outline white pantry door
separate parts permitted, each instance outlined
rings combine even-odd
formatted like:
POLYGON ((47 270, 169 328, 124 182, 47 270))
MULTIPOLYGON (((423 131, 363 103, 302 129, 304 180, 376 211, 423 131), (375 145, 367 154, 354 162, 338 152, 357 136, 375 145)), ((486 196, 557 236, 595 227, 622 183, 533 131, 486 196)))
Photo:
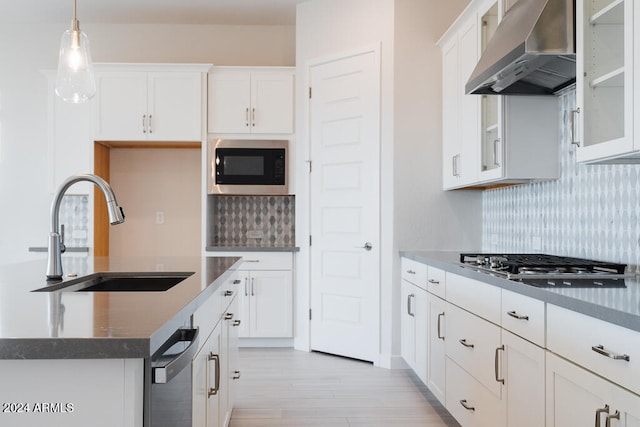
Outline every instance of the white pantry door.
POLYGON ((315 65, 310 68, 311 93, 310 106, 310 148, 312 165, 310 177, 311 281, 311 300, 310 343, 313 350, 374 362, 379 352, 380 243, 380 116, 380 63, 378 50, 369 50, 354 55, 315 65))

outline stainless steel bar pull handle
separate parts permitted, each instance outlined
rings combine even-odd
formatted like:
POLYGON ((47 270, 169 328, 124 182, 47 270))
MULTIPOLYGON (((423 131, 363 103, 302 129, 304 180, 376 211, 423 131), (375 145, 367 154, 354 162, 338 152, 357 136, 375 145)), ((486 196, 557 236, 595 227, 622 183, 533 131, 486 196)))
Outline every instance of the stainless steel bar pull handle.
POLYGON ((529 320, 529 316, 524 315, 520 315, 515 311, 510 311, 506 313, 509 315, 509 316, 519 320, 529 320))
POLYGON ((612 415, 607 415, 605 427, 611 427, 611 420, 613 419, 620 420, 620 414, 619 410, 615 410, 617 411, 612 415))
POLYGON ((255 296, 255 279, 253 276, 251 279, 251 296, 255 296))
POLYGON ((595 415, 595 427, 601 427, 601 413, 605 413, 609 414, 609 409, 610 409, 608 404, 606 404, 604 408, 600 408, 596 410, 595 415))
POLYGON ((438 314, 437 323, 437 335, 438 339, 445 340, 445 336, 441 334, 441 319, 444 317, 445 313, 443 312, 438 314))
POLYGON ((579 107, 574 110, 571 111, 570 121, 571 135, 571 144, 578 146, 582 145, 580 141, 577 137, 578 132, 577 131, 576 125, 577 121, 576 119, 578 114, 580 114, 580 109, 579 107))
POLYGON ((475 407, 471 406, 469 406, 466 399, 462 399, 464 400, 460 400, 459 403, 467 410, 471 411, 475 411, 475 407))
POLYGON ((249 127, 249 107, 247 107, 245 111, 245 126, 248 127, 249 127))
POLYGON ((407 314, 410 316, 415 317, 413 311, 412 313, 411 302, 412 298, 415 298, 415 294, 409 294, 407 297, 407 314))
POLYGON ((495 374, 495 378, 496 382, 498 382, 502 384, 505 384, 505 379, 503 378, 499 378, 499 352, 504 350, 505 348, 503 344, 501 347, 496 348, 495 353, 494 366, 495 374))
POLYGON ((441 283, 438 281, 433 279, 429 279, 428 282, 435 285, 439 285, 441 283))
POLYGON ((494 166, 499 167, 500 167, 499 156, 499 152, 498 148, 500 143, 500 138, 498 138, 494 140, 493 145, 493 162, 494 166))
POLYGON ((248 279, 246 276, 244 279, 244 292, 245 296, 248 296, 248 279))
POLYGON ((474 344, 471 344, 466 341, 466 339, 460 339, 459 342, 464 346, 468 348, 473 348, 475 347, 474 344))
POLYGON ((209 353, 208 359, 211 363, 212 360, 215 364, 214 373, 215 374, 214 387, 210 387, 208 391, 208 397, 214 396, 218 394, 220 383, 220 362, 219 355, 213 353, 209 353))
POLYGON ((605 349, 603 345, 598 345, 596 346, 592 346, 592 350, 599 354, 615 360, 619 360, 630 361, 630 356, 626 354, 616 354, 606 349, 605 349))
POLYGON ((252 126, 255 127, 256 125, 256 111, 255 107, 253 108, 252 109, 252 126))
POLYGON ((146 124, 146 115, 143 115, 142 118, 142 128, 143 134, 146 134, 147 129, 146 124))
POLYGON ((148 132, 151 133, 152 133, 152 115, 149 115, 148 124, 148 132))
POLYGON ((416 272, 410 269, 405 271, 407 272, 407 274, 415 275, 416 273, 416 272))

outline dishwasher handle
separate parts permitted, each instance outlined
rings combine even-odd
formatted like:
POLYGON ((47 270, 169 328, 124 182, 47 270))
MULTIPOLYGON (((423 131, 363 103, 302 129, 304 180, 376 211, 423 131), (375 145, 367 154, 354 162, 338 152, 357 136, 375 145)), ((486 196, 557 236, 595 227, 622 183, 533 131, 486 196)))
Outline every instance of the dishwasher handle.
POLYGON ((169 382, 175 377, 184 369, 189 368, 192 360, 196 353, 198 347, 199 329, 186 329, 180 328, 157 350, 151 358, 152 376, 152 383, 157 384, 164 384, 169 382), (191 342, 182 352, 176 354, 165 354, 169 349, 179 342, 191 342))

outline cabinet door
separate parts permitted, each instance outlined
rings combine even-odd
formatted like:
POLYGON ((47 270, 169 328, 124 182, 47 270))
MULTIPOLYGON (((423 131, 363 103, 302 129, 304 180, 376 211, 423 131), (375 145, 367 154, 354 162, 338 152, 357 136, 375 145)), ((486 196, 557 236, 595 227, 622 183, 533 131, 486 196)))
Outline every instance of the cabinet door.
POLYGON ((506 399, 506 412, 507 426, 532 427, 544 426, 545 418, 545 350, 515 335, 503 330, 502 335, 503 352, 501 373, 495 373, 499 378, 500 374, 505 382, 503 399, 506 399))
POLYGON ((600 1, 576 2, 576 45, 578 60, 576 64, 576 90, 577 114, 580 131, 574 137, 574 142, 578 145, 576 157, 578 161, 597 161, 619 156, 633 151, 634 67, 633 59, 634 51, 634 24, 634 8, 638 3, 630 1, 604 0, 600 1))
POLYGON ((97 98, 95 104, 95 140, 102 141, 144 140, 148 137, 146 124, 147 116, 147 72, 102 72, 97 74, 97 98))
POLYGON ((401 355, 410 368, 415 371, 415 291, 415 287, 405 280, 402 280, 401 287, 401 291, 402 295, 401 300, 401 355))
POLYGON ((209 76, 209 86, 208 133, 247 133, 251 132, 250 120, 251 112, 251 73, 247 71, 227 70, 214 70, 209 76))
POLYGON ((241 322, 238 328, 238 335, 243 338, 251 336, 251 310, 250 279, 250 273, 247 271, 239 271, 240 284, 237 290, 238 292, 238 315, 241 320, 241 322))
POLYGON ((147 134, 148 140, 163 141, 202 141, 202 92, 201 73, 195 72, 157 72, 148 74, 148 127, 147 134))
POLYGON ((547 383, 546 388, 547 396, 546 427, 575 426, 587 426, 598 425, 635 427, 640 425, 640 397, 614 384, 552 354, 547 351, 547 383))
POLYGON ((239 345, 238 341, 239 335, 239 329, 244 321, 239 312, 240 298, 235 297, 229 308, 229 312, 233 313, 234 317, 229 321, 228 328, 228 355, 227 355, 229 375, 229 379, 227 391, 227 396, 228 416, 229 418, 235 403, 236 389, 237 381, 241 375, 239 363, 240 359, 239 354, 239 345))
POLYGON ((445 368, 446 349, 445 342, 445 301, 439 297, 429 294, 428 299, 429 308, 428 312, 429 316, 428 351, 427 386, 430 390, 442 404, 445 404, 446 381, 445 368))
POLYGON ((429 301, 427 292, 419 288, 416 288, 415 309, 415 333, 414 337, 415 345, 415 364, 414 371, 424 384, 427 384, 428 378, 428 346, 429 324, 429 301))
POLYGON ((292 319, 293 315, 292 276, 292 271, 253 271, 250 276, 249 291, 251 298, 250 328, 252 337, 293 337, 292 319))
POLYGON ((480 167, 478 157, 480 134, 479 118, 480 114, 480 97, 471 95, 465 95, 464 88, 479 59, 479 39, 478 22, 476 14, 460 32, 458 39, 459 77, 457 92, 460 99, 459 111, 460 141, 461 155, 459 161, 459 171, 461 184, 469 184, 477 181, 480 167))
POLYGON ((264 72, 253 72, 251 78, 251 132, 256 133, 293 133, 293 89, 294 85, 292 72, 286 72, 266 71, 264 72))
POLYGON ((459 107, 458 84, 458 50, 457 39, 454 37, 450 42, 443 46, 442 50, 443 72, 443 189, 455 188, 459 183, 460 132, 459 125, 459 115, 458 111, 459 107))

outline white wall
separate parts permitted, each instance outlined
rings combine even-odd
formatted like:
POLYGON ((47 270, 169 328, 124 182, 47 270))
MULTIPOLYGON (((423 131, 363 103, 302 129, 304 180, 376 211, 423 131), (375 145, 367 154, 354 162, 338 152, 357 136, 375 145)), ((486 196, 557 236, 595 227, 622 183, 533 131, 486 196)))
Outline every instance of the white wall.
MULTIPOLYGON (((469 1, 379 0, 312 0, 298 6, 296 33, 297 91, 298 114, 296 124, 297 175, 296 199, 299 213, 306 212, 308 205, 308 176, 303 165, 308 156, 308 125, 303 106, 306 102, 307 69, 309 61, 329 57, 375 45, 381 48, 381 199, 381 341, 379 365, 396 367, 399 350, 399 249, 455 249, 474 247, 479 248, 481 244, 481 195, 477 193, 443 193, 441 179, 441 89, 440 52, 434 43, 469 1)), ((299 237, 301 248, 298 260, 298 290, 297 348, 308 346, 308 321, 305 316, 309 303, 309 249, 304 239, 299 237)), ((297 236, 307 236, 309 230, 308 218, 301 214, 296 217, 297 236)))
MULTIPOLYGON (((0 212, 0 264, 19 261, 42 255, 34 255, 27 252, 28 246, 46 246, 49 229, 49 211, 52 196, 49 192, 47 150, 47 81, 39 70, 56 69, 60 37, 69 24, 7 25, 0 26, 0 198, 2 205, 0 212)), ((94 25, 83 22, 82 28, 90 37, 93 62, 178 62, 211 63, 218 65, 263 65, 290 66, 295 63, 295 29, 291 26, 134 25, 94 25)))

